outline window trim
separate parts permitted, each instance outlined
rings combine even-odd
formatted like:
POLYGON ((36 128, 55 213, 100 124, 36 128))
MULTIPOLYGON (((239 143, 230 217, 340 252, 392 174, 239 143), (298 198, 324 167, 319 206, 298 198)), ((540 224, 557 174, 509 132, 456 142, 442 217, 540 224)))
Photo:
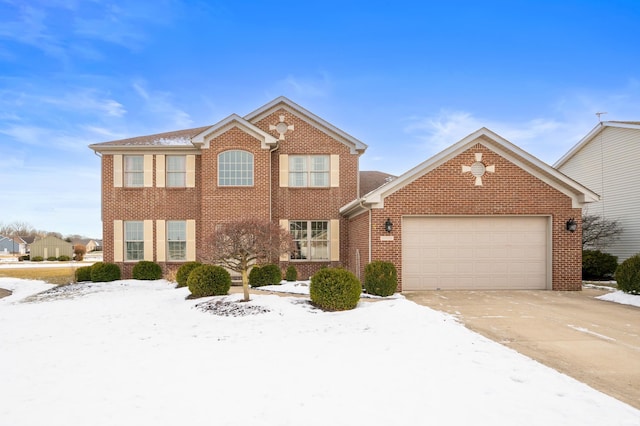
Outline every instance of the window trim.
POLYGON ((217 181, 218 187, 253 187, 255 182, 255 157, 253 153, 245 150, 235 149, 231 149, 219 153, 217 158, 218 162, 218 166, 217 181), (237 169, 237 164, 249 164, 241 162, 225 163, 225 167, 223 167, 223 157, 232 153, 236 153, 245 154, 250 161, 250 177, 243 177, 242 173, 248 170, 237 169), (222 172, 228 172, 229 176, 225 177, 224 179, 228 179, 233 181, 233 183, 223 183, 222 172), (244 179, 249 179, 249 183, 237 183, 244 179), (234 168, 227 170, 226 167, 233 165, 234 168))

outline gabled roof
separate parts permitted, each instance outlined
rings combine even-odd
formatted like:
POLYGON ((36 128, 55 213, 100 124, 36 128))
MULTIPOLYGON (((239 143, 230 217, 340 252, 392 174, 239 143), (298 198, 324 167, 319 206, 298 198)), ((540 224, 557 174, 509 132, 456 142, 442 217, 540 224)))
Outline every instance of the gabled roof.
POLYGON ((606 127, 623 128, 640 130, 640 122, 636 121, 603 121, 605 122, 600 122, 584 137, 577 143, 553 165, 556 168, 560 168, 571 158, 586 145, 603 131, 606 127))
POLYGON ((92 149, 99 152, 105 150, 123 148, 156 147, 192 147, 191 138, 197 135, 211 126, 200 127, 175 131, 161 133, 118 140, 94 144, 88 146, 92 149))
POLYGON ((359 171, 359 178, 360 179, 359 186, 359 194, 364 195, 394 180, 397 176, 382 172, 378 171, 359 171))
POLYGON ((574 207, 579 207, 583 204, 600 200, 598 195, 505 139, 488 129, 483 127, 427 160, 385 185, 342 207, 340 213, 346 215, 356 214, 371 208, 383 208, 385 198, 418 179, 478 143, 482 144, 496 153, 565 194, 571 197, 574 207))
POLYGON ((277 144, 278 140, 277 138, 262 130, 250 122, 235 114, 232 114, 214 125, 206 128, 195 135, 191 137, 191 141, 195 146, 208 148, 210 140, 234 127, 238 127, 262 142, 262 148, 266 149, 277 144))
POLYGON ((282 95, 272 101, 248 114, 244 118, 251 122, 256 122, 271 114, 278 109, 284 109, 299 118, 311 125, 317 128, 331 137, 343 143, 349 147, 352 153, 361 153, 366 150, 367 145, 347 133, 336 127, 297 104, 282 95))

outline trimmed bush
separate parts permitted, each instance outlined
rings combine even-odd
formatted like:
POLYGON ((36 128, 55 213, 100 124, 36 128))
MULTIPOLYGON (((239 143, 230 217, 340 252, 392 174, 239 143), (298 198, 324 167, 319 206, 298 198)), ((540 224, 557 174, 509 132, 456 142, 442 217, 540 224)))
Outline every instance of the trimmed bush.
POLYGON ((201 297, 221 295, 226 295, 231 287, 231 277, 228 271, 219 266, 213 265, 202 265, 192 270, 187 281, 188 287, 191 293, 195 297, 201 297))
POLYGON ((249 284, 253 287, 258 287, 268 285, 279 285, 282 280, 282 275, 281 271, 277 265, 272 264, 268 264, 263 266, 254 266, 249 274, 249 284))
POLYGON ((45 259, 41 256, 35 256, 30 260, 33 262, 40 262, 44 260, 45 259))
POLYGON ((132 274, 133 279, 142 280, 156 280, 162 278, 162 270, 160 266, 156 263, 151 261, 140 261, 133 267, 132 274))
POLYGON ((617 282, 618 289, 630 294, 636 295, 640 295, 640 254, 636 254, 635 256, 627 259, 619 265, 615 273, 615 278, 617 282))
POLYGON ((49 256, 48 258, 47 256, 47 261, 57 261, 57 257, 53 256, 49 256))
POLYGON ((285 280, 289 282, 296 281, 297 281, 298 272, 294 265, 289 265, 286 271, 285 276, 285 280))
POLYGON ((105 262, 98 262, 91 266, 91 281, 96 282, 108 282, 118 280, 121 278, 121 273, 120 268, 116 264, 105 262))
POLYGON ((58 261, 69 261, 72 259, 68 256, 66 255, 62 255, 57 258, 58 261))
POLYGON ((202 263, 195 261, 191 261, 193 262, 188 262, 181 265, 176 274, 177 287, 183 287, 187 286, 187 281, 190 274, 194 269, 202 265, 202 263))
POLYGON ((610 254, 602 252, 598 250, 584 250, 582 257, 582 279, 598 279, 611 278, 614 274, 618 265, 618 257, 610 254))
POLYGON ((91 272, 92 266, 86 266, 78 268, 75 272, 75 281, 78 282, 82 282, 91 281, 91 272))
POLYGON ((393 263, 382 261, 375 261, 366 265, 364 272, 364 287, 369 294, 386 297, 394 294, 397 288, 397 271, 393 263))
POLYGON ((357 305, 361 294, 361 284, 356 276, 352 273, 344 269, 334 268, 322 268, 311 277, 310 288, 310 294, 311 302, 316 306, 326 311, 338 311, 354 309, 357 305))

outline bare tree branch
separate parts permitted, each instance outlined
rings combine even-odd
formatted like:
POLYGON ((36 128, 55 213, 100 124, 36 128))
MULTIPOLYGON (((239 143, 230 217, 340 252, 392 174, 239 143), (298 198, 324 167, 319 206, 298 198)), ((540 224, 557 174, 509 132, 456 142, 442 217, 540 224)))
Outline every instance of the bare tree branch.
POLYGON ((618 221, 606 219, 601 216, 585 214, 582 218, 582 241, 583 249, 603 249, 614 241, 618 239, 623 230, 618 221))

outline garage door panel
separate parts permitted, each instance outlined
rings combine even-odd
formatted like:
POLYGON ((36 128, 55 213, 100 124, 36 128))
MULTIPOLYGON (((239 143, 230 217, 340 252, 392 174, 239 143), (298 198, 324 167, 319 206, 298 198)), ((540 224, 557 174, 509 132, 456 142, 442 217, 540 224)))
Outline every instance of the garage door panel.
POLYGON ((403 218, 402 250, 403 266, 403 288, 407 290, 436 289, 545 289, 547 284, 548 230, 548 219, 544 217, 407 217, 403 218))

